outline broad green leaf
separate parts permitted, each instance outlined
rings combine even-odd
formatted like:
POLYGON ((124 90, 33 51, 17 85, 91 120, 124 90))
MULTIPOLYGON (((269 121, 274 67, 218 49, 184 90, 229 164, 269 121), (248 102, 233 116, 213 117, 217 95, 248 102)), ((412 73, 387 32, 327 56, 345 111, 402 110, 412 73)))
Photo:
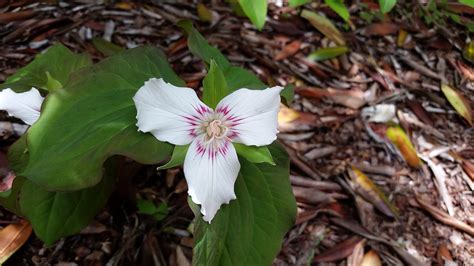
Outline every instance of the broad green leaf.
POLYGON ((311 0, 289 0, 289 6, 292 7, 297 7, 303 5, 304 5, 311 2, 311 0))
POLYGON ((412 143, 409 138, 405 133, 403 129, 398 126, 390 126, 386 131, 386 135, 389 140, 396 146, 404 158, 407 163, 412 167, 417 168, 421 167, 422 164, 412 143))
POLYGON ((346 6, 345 5, 343 0, 325 0, 325 3, 342 18, 346 21, 348 21, 350 15, 348 10, 346 6))
POLYGON ((238 0, 241 7, 244 12, 249 19, 251 20, 252 24, 256 26, 258 30, 262 30, 263 27, 265 23, 267 12, 267 0, 238 0))
POLYGON ((460 3, 468 6, 474 8, 474 1, 472 0, 459 0, 460 3))
POLYGON ((172 149, 171 145, 157 141, 152 135, 138 132, 136 125, 136 109, 132 98, 145 81, 153 77, 157 78, 162 77, 168 82, 178 86, 184 86, 184 82, 180 80, 172 70, 162 52, 156 48, 142 47, 129 50, 109 58, 74 75, 74 78, 65 87, 50 94, 44 103, 41 117, 29 130, 27 134, 29 157, 28 165, 21 174, 45 189, 67 191, 83 189, 98 184, 102 175, 102 166, 106 159, 114 155, 123 155, 145 164, 158 163, 168 156, 172 149))
POLYGON ((341 33, 334 25, 331 21, 324 16, 316 14, 316 13, 305 9, 301 13, 301 17, 302 17, 308 20, 316 29, 322 33, 328 38, 332 40, 337 44, 343 46, 345 45, 345 41, 342 34, 341 33))
POLYGON ((205 104, 214 109, 222 98, 229 94, 227 83, 225 77, 223 73, 219 67, 213 59, 211 59, 210 66, 208 73, 203 81, 203 95, 202 100, 205 104))
POLYGON ((170 161, 169 161, 164 165, 157 168, 158 170, 162 170, 171 168, 179 166, 183 164, 184 162, 185 157, 189 147, 189 145, 176 145, 174 148, 170 161))
POLYGON ((224 69, 230 66, 229 62, 221 53, 218 49, 208 44, 206 40, 193 26, 192 22, 188 20, 182 20, 177 23, 177 25, 184 29, 188 36, 188 47, 191 52, 195 55, 199 57, 204 61, 209 64, 210 64, 211 59, 214 59, 219 66, 224 69))
POLYGON ((195 220, 194 247, 193 265, 271 265, 274 258, 280 250, 284 234, 291 228, 295 220, 296 205, 289 180, 289 159, 285 151, 277 142, 269 147, 275 161, 275 166, 267 164, 254 164, 242 158, 240 159, 241 165, 241 170, 235 185, 236 199, 227 204, 222 206, 210 224, 204 221, 198 212, 195 220))
POLYGON ((241 144, 237 143, 233 143, 238 155, 253 163, 268 163, 272 165, 275 165, 271 154, 267 147, 267 146, 258 147, 256 146, 248 146, 241 144))
POLYGON ((239 67, 231 66, 224 70, 224 74, 226 79, 228 88, 230 92, 234 91, 241 88, 254 89, 263 89, 269 87, 261 81, 256 75, 249 71, 245 69, 239 67))
POLYGON ((310 60, 317 61, 321 61, 334 58, 339 56, 348 52, 348 48, 344 46, 340 46, 338 47, 321 48, 311 53, 307 58, 310 60))
POLYGON ((80 68, 92 65, 90 57, 86 54, 75 54, 61 44, 58 44, 51 47, 44 53, 36 56, 34 60, 26 66, 17 71, 15 74, 8 78, 4 84, 0 85, 0 89, 7 88, 11 88, 19 92, 28 90, 32 87, 40 88, 46 90, 53 90, 64 86, 69 78, 70 74, 80 68))
POLYGON ((67 192, 47 191, 30 181, 26 180, 21 190, 20 205, 22 213, 28 218, 32 225, 35 233, 47 245, 51 245, 60 238, 77 233, 89 223, 93 218, 105 205, 114 186, 114 179, 117 167, 112 158, 106 165, 106 172, 101 182, 94 186, 86 189, 72 192, 67 192))
POLYGON ((441 89, 444 94, 450 103, 458 113, 460 115, 472 126, 473 124, 472 114, 472 110, 468 101, 461 93, 450 86, 446 84, 441 84, 441 89))
POLYGON ((117 54, 125 50, 124 49, 124 48, 119 46, 104 39, 100 37, 96 37, 92 39, 92 43, 97 50, 105 56, 109 56, 117 54))
POLYGON ((386 13, 388 13, 395 5, 397 1, 395 0, 379 0, 380 11, 385 14, 386 13))

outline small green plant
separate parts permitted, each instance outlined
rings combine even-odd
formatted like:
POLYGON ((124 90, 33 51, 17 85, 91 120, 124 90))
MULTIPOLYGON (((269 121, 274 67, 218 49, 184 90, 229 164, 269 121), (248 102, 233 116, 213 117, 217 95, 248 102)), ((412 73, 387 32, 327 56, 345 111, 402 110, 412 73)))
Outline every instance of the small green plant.
MULTIPOLYGON (((95 41, 110 57, 93 65, 89 54, 75 54, 60 44, 53 46, 0 85, 0 108, 31 125, 27 132, 8 149, 9 164, 16 176, 11 189, 0 193, 0 204, 30 221, 37 236, 49 246, 60 238, 77 233, 103 208, 114 188, 119 161, 116 156, 125 156, 144 164, 159 164, 171 157, 170 162, 159 169, 183 165, 190 196, 189 205, 195 214, 194 226, 194 263, 200 265, 219 265, 226 261, 239 261, 246 265, 270 265, 279 250, 284 236, 294 223, 296 212, 296 205, 289 180, 289 158, 284 149, 275 141, 281 87, 270 89, 249 71, 232 65, 220 51, 210 45, 188 20, 177 23, 188 34, 188 49, 206 63, 208 73, 203 82, 203 97, 199 100, 194 90, 184 87, 185 83, 171 68, 165 56, 158 48, 147 46, 128 50, 110 49, 110 45, 95 41), (237 103, 247 104, 238 108, 237 103)), ((151 215, 159 221, 167 215, 168 207, 164 202, 157 207, 153 202, 140 200, 138 205, 139 212, 151 215)), ((282 95, 291 98, 288 91, 282 95)))

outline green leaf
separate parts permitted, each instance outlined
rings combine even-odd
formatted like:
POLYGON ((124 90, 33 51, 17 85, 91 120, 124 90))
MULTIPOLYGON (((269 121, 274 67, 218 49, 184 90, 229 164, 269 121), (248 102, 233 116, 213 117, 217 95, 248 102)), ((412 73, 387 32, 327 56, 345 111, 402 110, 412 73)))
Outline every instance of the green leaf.
POLYGON ((267 0, 239 0, 239 3, 247 17, 251 20, 252 24, 257 27, 258 30, 262 30, 263 27, 265 23, 267 12, 267 0))
POLYGON ((311 2, 311 0, 289 0, 289 6, 292 7, 296 7, 304 5, 311 2))
POLYGON ((334 58, 339 56, 348 52, 350 50, 346 47, 344 46, 340 46, 338 47, 322 48, 315 51, 310 54, 307 58, 310 60, 317 61, 321 61, 334 58))
POLYGON ((316 29, 322 33, 328 38, 334 41, 336 44, 341 45, 345 45, 345 41, 343 36, 340 31, 336 28, 332 22, 324 16, 316 14, 316 13, 305 9, 301 13, 301 17, 302 17, 308 20, 316 29))
MULTIPOLYGON (((22 170, 26 165, 28 161, 28 156, 26 142, 26 135, 25 134, 9 147, 8 152, 8 158, 9 166, 14 172, 18 172, 22 170)), ((13 182, 12 187, 10 190, 4 192, 0 192, 0 205, 4 207, 10 211, 18 215, 22 215, 18 201, 19 197, 19 193, 23 185, 25 178, 17 175, 13 182)))
POLYGON ((195 223, 194 243, 195 241, 193 265, 271 265, 274 258, 280 250, 283 237, 294 223, 296 214, 296 205, 289 180, 289 159, 285 151, 278 143, 274 143, 269 148, 277 165, 261 164, 254 164, 241 158, 241 170, 235 185, 237 199, 232 201, 227 205, 223 205, 209 225, 200 216, 196 218, 195 223))
POLYGON ((395 0, 379 0, 380 11, 385 14, 386 13, 388 13, 395 5, 397 1, 395 0))
POLYGON ((474 1, 472 0, 459 0, 460 3, 468 6, 474 8, 474 1))
POLYGON ((241 88, 254 89, 264 89, 269 87, 261 81, 256 75, 249 71, 245 69, 238 67, 233 66, 224 70, 224 75, 226 79, 229 92, 232 92, 236 90, 241 88))
POLYGON ((71 192, 57 192, 45 190, 28 180, 26 180, 21 190, 20 205, 23 214, 28 218, 31 223, 36 235, 48 245, 52 245, 59 238, 74 234, 78 232, 87 225, 104 206, 113 190, 114 178, 117 167, 112 160, 108 164, 107 170, 101 182, 95 186, 83 190, 71 192))
POLYGON ((139 210, 139 213, 145 214, 153 216, 155 220, 160 221, 164 219, 168 214, 168 205, 164 202, 163 202, 157 207, 152 201, 140 199, 137 203, 137 206, 139 210))
POLYGON ((157 168, 158 170, 162 170, 171 168, 179 166, 183 164, 189 145, 185 145, 179 146, 181 145, 176 145, 174 148, 170 161, 169 161, 164 165, 157 168))
POLYGON ((48 90, 52 90, 60 88, 67 82, 71 73, 78 69, 89 66, 93 63, 87 54, 75 54, 61 44, 58 44, 51 47, 44 53, 36 56, 34 60, 26 66, 17 71, 16 73, 7 79, 5 83, 0 86, 0 90, 7 87, 19 92, 28 90, 34 87, 48 90))
POLYGON ((275 165, 271 154, 269 150, 266 146, 259 147, 255 146, 248 146, 241 144, 237 143, 233 143, 234 146, 237 152, 237 154, 241 156, 250 162, 255 163, 268 163, 272 165, 275 165))
POLYGON ((10 190, 4 192, 0 192, 0 205, 10 211, 16 214, 17 215, 23 216, 18 201, 21 189, 26 179, 23 177, 16 177, 13 182, 12 187, 10 190))
POLYGON ((104 39, 99 37, 96 37, 92 39, 92 43, 97 50, 105 56, 111 56, 119 53, 125 50, 124 49, 124 48, 117 45, 104 39))
POLYGON ((294 86, 290 84, 286 86, 285 87, 281 93, 281 96, 286 100, 286 104, 288 105, 293 102, 294 96, 294 86))
POLYGON ((325 3, 342 18, 346 21, 349 21, 350 14, 346 6, 345 5, 343 0, 325 0, 325 3))
POLYGON ((182 20, 177 23, 177 25, 184 29, 188 36, 188 46, 190 51, 195 55, 199 57, 204 61, 209 64, 210 64, 211 59, 214 59, 219 66, 224 69, 230 66, 229 62, 221 53, 218 49, 208 44, 206 40, 193 26, 191 21, 187 20, 182 20))
POLYGON ((221 99, 230 93, 229 92, 224 74, 216 63, 213 59, 211 59, 209 72, 206 76, 203 81, 203 94, 202 101, 206 104, 211 108, 215 108, 221 99))
POLYGON ((173 146, 158 141, 150 134, 139 133, 136 126, 136 109, 132 98, 145 81, 153 77, 157 78, 162 77, 168 82, 178 86, 184 86, 184 82, 173 72, 162 52, 155 48, 143 47, 129 50, 121 54, 107 58, 101 62, 78 73, 65 87, 50 94, 44 103, 41 117, 28 131, 29 162, 26 168, 21 174, 45 189, 67 191, 83 189, 98 184, 102 175, 102 166, 106 159, 114 155, 123 155, 145 164, 158 163, 170 155, 173 146))

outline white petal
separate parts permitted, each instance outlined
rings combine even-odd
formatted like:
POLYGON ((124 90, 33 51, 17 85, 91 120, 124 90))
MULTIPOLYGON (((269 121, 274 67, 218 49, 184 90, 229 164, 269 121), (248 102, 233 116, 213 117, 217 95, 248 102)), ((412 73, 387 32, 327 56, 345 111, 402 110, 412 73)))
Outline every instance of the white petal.
POLYGON ((234 185, 240 169, 240 166, 235 149, 229 140, 218 140, 212 143, 206 144, 204 140, 204 135, 200 135, 191 144, 186 155, 184 166, 184 171, 188 186, 188 192, 194 202, 201 205, 201 212, 205 221, 211 222, 221 205, 227 203, 231 200, 236 198, 234 191, 234 185))
POLYGON ((190 143, 200 132, 200 125, 203 119, 213 111, 199 100, 195 92, 191 88, 177 87, 168 83, 161 79, 152 78, 146 82, 138 91, 133 99, 137 110, 137 125, 140 131, 145 132, 149 132, 155 136, 158 140, 169 142, 176 145, 185 145, 190 143))
POLYGON ((280 93, 284 88, 278 87, 269 88, 264 90, 258 90, 240 89, 223 98, 216 107, 216 112, 221 113, 228 122, 230 126, 231 132, 229 136, 233 141, 247 145, 251 145, 262 146, 271 144, 276 138, 278 122, 278 114, 280 103, 280 93))
POLYGON ((44 100, 37 89, 33 88, 27 92, 17 93, 12 90, 8 88, 1 91, 0 94, 0 110, 7 111, 9 115, 20 119, 26 123, 26 124, 31 125, 37 121, 40 115, 41 106, 44 100))

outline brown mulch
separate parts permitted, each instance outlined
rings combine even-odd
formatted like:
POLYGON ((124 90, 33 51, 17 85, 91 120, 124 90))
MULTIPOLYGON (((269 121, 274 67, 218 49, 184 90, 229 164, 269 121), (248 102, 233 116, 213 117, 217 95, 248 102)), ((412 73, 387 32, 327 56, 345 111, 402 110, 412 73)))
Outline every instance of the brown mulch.
MULTIPOLYGON (((287 235, 274 265, 294 265, 309 264, 340 265, 344 260, 357 265, 360 255, 372 249, 386 265, 407 264, 411 258, 439 265, 452 261, 465 265, 474 265, 474 235, 468 231, 474 226, 474 170, 465 165, 474 162, 474 130, 453 110, 440 91, 440 81, 450 83, 474 103, 474 66, 460 56, 469 36, 466 29, 447 20, 444 25, 429 25, 422 19, 406 13, 420 8, 416 3, 399 6, 400 12, 392 11, 383 22, 377 20, 370 22, 359 18, 358 14, 371 11, 360 6, 351 5, 351 23, 347 25, 334 13, 326 8, 320 8, 341 30, 351 51, 340 58, 317 62, 305 59, 315 49, 332 46, 332 42, 299 15, 297 10, 271 4, 266 24, 262 32, 257 31, 246 18, 236 16, 228 4, 207 5, 213 14, 212 23, 199 21, 196 4, 146 3, 95 4, 91 1, 51 4, 22 0, 18 1, 0 1, 0 82, 33 59, 35 55, 58 41, 77 52, 89 52, 96 61, 104 57, 91 42, 92 37, 103 37, 122 47, 130 48, 144 44, 158 46, 166 53, 175 71, 193 88, 199 89, 205 73, 205 66, 186 49, 184 33, 173 24, 183 18, 190 19, 210 43, 218 47, 233 63, 251 70, 269 85, 294 85, 296 94, 288 112, 299 117, 281 123, 279 138, 290 154, 292 163, 291 179, 298 204, 297 223, 287 235), (408 132, 424 163, 420 169, 410 168, 403 159, 377 132, 387 125, 370 122, 361 114, 363 108, 381 103, 395 105, 399 122, 408 132), (375 204, 351 186, 347 168, 353 164, 370 177, 399 210, 399 217, 394 219, 375 208, 375 204), (457 225, 461 222, 467 225, 467 230, 457 225), (440 184, 440 172, 446 174, 440 184), (434 214, 431 208, 442 212, 434 214)), ((186 185, 180 168, 157 172, 155 166, 143 166, 124 159, 123 179, 103 212, 80 234, 62 239, 51 247, 46 247, 34 236, 8 261, 8 265, 103 265, 107 263, 125 265, 185 265, 191 258, 193 241, 188 228, 193 216, 187 205, 186 185), (143 198, 159 201, 168 200, 170 215, 161 222, 137 213, 135 202, 138 194, 143 198)), ((19 219, 2 210, 0 220, 13 221, 19 219)), ((0 143, 5 149, 16 137, 11 136, 0 143)), ((2 120, 18 123, 2 115, 2 120)))

